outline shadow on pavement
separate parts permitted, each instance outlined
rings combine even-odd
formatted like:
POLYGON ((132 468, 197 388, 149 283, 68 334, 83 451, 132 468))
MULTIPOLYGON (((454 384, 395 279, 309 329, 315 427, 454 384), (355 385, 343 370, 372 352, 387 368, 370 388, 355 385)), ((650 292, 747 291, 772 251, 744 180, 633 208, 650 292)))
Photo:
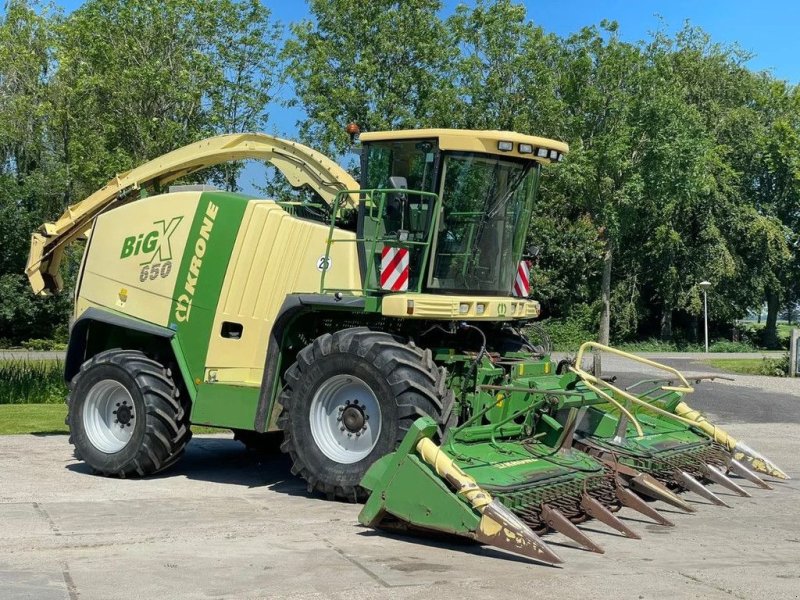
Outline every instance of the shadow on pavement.
MULTIPOLYGON (((248 450, 239 442, 226 438, 195 437, 190 441, 182 458, 172 467, 158 474, 148 477, 148 479, 169 479, 170 477, 183 476, 189 479, 208 482, 238 485, 250 488, 267 487, 273 490, 291 495, 307 495, 303 482, 291 474, 288 456, 280 453, 269 454, 248 450)), ((92 474, 92 469, 82 462, 68 464, 66 468, 77 473, 92 474)))
MULTIPOLYGON (((363 528, 357 535, 364 537, 388 537, 394 540, 418 546, 422 545, 434 548, 442 549, 494 558, 502 559, 507 561, 547 567, 558 568, 557 566, 540 563, 531 559, 483 545, 466 538, 431 532, 418 531, 406 533, 389 530, 378 530, 363 528)), ((547 544, 562 545, 550 540, 545 540, 547 544)), ((564 548, 575 548, 567 544, 563 544, 564 548)))

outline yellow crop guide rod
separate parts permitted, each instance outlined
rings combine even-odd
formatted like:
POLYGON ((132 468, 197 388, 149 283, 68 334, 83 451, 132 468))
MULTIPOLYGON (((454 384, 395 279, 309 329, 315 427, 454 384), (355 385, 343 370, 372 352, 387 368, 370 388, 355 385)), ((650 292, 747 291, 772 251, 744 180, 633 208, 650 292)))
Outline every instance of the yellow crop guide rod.
POLYGON ((358 182, 333 160, 301 144, 264 134, 254 133, 243 133, 216 136, 181 148, 152 160, 134 169, 117 175, 102 188, 83 200, 68 207, 57 221, 43 224, 32 236, 26 274, 35 293, 44 294, 58 291, 64 286, 59 271, 64 250, 70 243, 85 236, 91 228, 94 218, 119 200, 148 187, 157 188, 202 169, 225 162, 248 159, 258 159, 269 163, 280 171, 294 188, 309 186, 330 204, 340 191, 360 189, 358 182))
POLYGON ((676 420, 688 425, 700 428, 712 439, 726 448, 731 454, 738 467, 743 463, 747 463, 751 469, 779 479, 789 479, 788 475, 770 460, 741 441, 737 440, 720 427, 710 422, 698 411, 693 409, 683 401, 679 402, 675 408, 675 412, 666 411, 584 371, 581 366, 586 351, 593 349, 613 354, 672 374, 679 380, 681 385, 676 386, 668 385, 661 386, 661 390, 677 392, 681 394, 693 393, 694 389, 680 372, 672 367, 595 342, 584 342, 576 355, 575 364, 571 369, 594 391, 598 393, 605 399, 610 401, 628 416, 637 430, 638 436, 643 435, 638 421, 622 405, 596 386, 602 385, 610 390, 614 394, 644 409, 676 420))

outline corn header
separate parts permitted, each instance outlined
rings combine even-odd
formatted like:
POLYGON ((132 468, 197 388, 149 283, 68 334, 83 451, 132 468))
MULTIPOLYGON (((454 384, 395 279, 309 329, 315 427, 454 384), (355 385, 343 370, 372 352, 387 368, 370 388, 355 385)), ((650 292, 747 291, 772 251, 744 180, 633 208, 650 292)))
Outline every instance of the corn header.
POLYGON ((593 518, 634 539, 640 536, 616 515, 627 507, 666 527, 673 524, 648 501, 660 500, 687 512, 694 510, 681 493, 694 492, 717 504, 726 504, 706 486, 712 482, 746 496, 742 481, 770 487, 759 475, 787 478, 776 465, 704 418, 684 401, 692 385, 676 370, 590 342, 581 347, 574 362, 554 362, 545 339, 535 344, 526 337, 541 309, 531 294, 527 232, 543 165, 560 160, 569 148, 561 142, 509 132, 433 129, 362 134, 360 184, 332 160, 300 144, 258 134, 220 136, 174 151, 119 176, 33 235, 27 273, 36 293, 55 293, 62 287, 60 266, 66 245, 84 239, 65 374, 70 386, 67 422, 76 454, 99 474, 122 477, 150 475, 176 463, 189 440, 191 423, 230 429, 247 445, 259 445, 276 436, 310 491, 331 498, 365 502, 359 521, 367 526, 441 532, 463 536, 555 565, 561 560, 541 536, 557 530, 588 550, 603 551, 578 525, 593 518), (257 158, 277 167, 292 185, 312 190, 315 201, 272 201, 226 192, 166 187, 214 163, 257 158), (664 375, 623 389, 583 369, 585 352, 613 352, 664 375))

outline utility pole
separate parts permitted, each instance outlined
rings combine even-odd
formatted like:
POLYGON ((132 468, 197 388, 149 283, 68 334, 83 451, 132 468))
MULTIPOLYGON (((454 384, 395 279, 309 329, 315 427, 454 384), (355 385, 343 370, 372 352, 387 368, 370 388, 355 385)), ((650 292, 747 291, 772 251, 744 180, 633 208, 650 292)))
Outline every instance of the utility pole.
POLYGON ((703 291, 704 309, 704 329, 705 349, 705 353, 709 352, 708 322, 707 290, 713 285, 708 281, 703 281, 698 284, 703 291))

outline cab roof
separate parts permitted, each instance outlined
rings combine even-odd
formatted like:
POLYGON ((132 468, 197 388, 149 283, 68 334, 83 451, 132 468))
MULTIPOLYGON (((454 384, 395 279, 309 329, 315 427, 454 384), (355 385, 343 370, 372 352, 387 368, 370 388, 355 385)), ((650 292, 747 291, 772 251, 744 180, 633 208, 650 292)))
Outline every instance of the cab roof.
POLYGON ((453 151, 476 152, 510 156, 546 163, 555 162, 570 150, 568 144, 555 140, 508 131, 492 130, 438 129, 414 129, 408 130, 365 132, 360 135, 361 142, 370 142, 436 138, 440 149, 453 151), (501 150, 499 144, 503 142, 510 143, 510 150, 501 150), (521 145, 525 151, 529 145, 532 152, 520 152, 521 145))

